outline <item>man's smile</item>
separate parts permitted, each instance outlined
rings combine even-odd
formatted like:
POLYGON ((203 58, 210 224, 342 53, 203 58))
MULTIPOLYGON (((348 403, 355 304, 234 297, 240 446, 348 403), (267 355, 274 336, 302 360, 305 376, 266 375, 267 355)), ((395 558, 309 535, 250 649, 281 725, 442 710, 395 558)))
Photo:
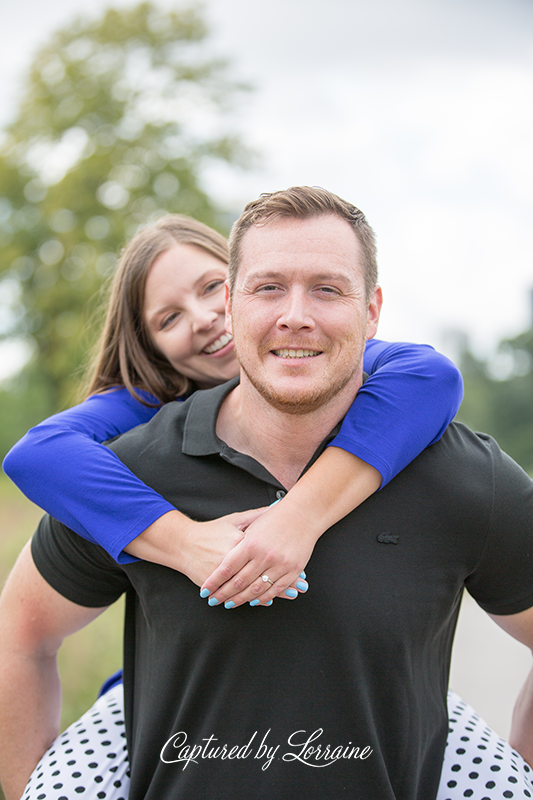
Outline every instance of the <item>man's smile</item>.
POLYGON ((277 356, 282 358, 295 359, 311 357, 315 357, 321 354, 322 351, 303 349, 281 349, 279 350, 272 350, 273 354, 277 356))

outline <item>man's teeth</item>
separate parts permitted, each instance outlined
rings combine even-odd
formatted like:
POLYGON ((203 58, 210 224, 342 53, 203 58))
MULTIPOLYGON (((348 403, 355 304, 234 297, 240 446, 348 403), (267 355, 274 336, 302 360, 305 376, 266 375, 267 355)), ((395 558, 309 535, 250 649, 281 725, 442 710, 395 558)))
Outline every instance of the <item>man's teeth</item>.
POLYGON ((275 355, 284 358, 296 358, 313 357, 319 355, 321 351, 307 350, 302 349, 296 350, 283 349, 281 350, 275 350, 273 351, 275 355))
POLYGON ((204 348, 204 352, 207 354, 212 354, 218 351, 227 345, 232 340, 232 336, 228 333, 224 333, 222 336, 210 345, 204 348))

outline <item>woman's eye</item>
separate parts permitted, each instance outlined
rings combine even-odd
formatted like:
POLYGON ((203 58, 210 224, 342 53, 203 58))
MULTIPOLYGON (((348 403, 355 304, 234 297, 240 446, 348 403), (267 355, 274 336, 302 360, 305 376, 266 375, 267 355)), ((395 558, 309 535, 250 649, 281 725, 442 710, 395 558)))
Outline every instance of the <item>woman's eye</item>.
POLYGON ((165 328, 169 327, 171 323, 175 321, 179 315, 179 312, 173 312, 167 316, 161 321, 160 326, 160 330, 164 330, 165 328))
POLYGON ((205 286, 204 292, 206 293, 210 293, 214 292, 218 290, 224 285, 225 281, 221 279, 222 280, 216 280, 209 283, 205 286))

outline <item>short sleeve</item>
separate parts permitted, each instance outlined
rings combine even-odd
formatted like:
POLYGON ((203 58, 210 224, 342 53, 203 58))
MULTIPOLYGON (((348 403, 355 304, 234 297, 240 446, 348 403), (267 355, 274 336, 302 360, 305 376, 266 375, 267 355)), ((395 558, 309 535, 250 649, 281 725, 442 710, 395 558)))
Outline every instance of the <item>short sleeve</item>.
POLYGON ((533 606, 533 482, 520 466, 501 450, 491 437, 480 435, 485 437, 493 458, 493 499, 487 535, 478 565, 465 582, 468 591, 486 612, 498 615, 515 614, 533 606))
POLYGON ((130 583, 124 571, 101 547, 82 538, 61 523, 46 514, 41 520, 33 537, 31 546, 32 554, 37 569, 50 586, 67 599, 82 606, 98 608, 112 604, 129 588, 130 583))

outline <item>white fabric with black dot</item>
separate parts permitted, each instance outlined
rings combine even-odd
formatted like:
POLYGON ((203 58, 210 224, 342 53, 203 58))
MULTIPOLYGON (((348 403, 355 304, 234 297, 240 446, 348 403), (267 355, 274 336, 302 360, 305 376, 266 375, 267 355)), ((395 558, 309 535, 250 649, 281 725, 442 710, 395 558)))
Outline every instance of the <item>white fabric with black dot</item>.
MULTIPOLYGON (((123 700, 123 687, 119 684, 101 697, 87 713, 57 738, 34 771, 21 800, 72 800, 78 796, 86 800, 127 800, 129 791, 129 767, 124 729, 123 700)), ((459 800, 466 797, 472 800, 533 799, 532 770, 517 753, 486 724, 473 709, 451 691, 448 696, 450 727, 437 800, 459 800)))
POLYGON ((73 800, 78 797, 88 800, 127 800, 129 793, 129 766, 124 726, 123 697, 123 688, 120 683, 98 699, 94 706, 57 738, 36 767, 26 787, 22 800, 73 800))
POLYGON ((507 741, 498 736, 474 710, 452 691, 448 694, 448 710, 450 726, 439 790, 436 800, 457 800, 461 798, 470 798, 470 800, 493 800, 533 798, 532 770, 517 752, 513 750, 507 741))

